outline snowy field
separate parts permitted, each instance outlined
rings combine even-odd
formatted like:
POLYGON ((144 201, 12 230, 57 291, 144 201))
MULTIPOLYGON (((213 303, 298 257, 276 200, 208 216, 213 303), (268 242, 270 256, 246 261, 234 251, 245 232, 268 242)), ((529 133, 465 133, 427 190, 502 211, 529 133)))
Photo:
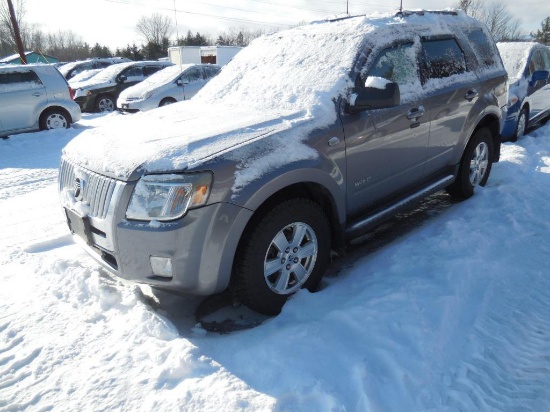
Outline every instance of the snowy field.
POLYGON ((466 202, 452 203, 444 193, 432 197, 422 208, 387 224, 388 236, 383 228, 332 265, 319 293, 301 291, 289 301, 278 317, 266 319, 257 327, 225 334, 208 332, 194 319, 199 298, 173 296, 122 282, 109 276, 71 240, 57 196, 57 168, 62 147, 85 129, 97 127, 120 115, 88 115, 71 129, 18 135, 0 142, 0 411, 373 411, 550 411, 550 124, 529 133, 516 144, 504 144, 501 162, 494 166, 487 186, 466 202))

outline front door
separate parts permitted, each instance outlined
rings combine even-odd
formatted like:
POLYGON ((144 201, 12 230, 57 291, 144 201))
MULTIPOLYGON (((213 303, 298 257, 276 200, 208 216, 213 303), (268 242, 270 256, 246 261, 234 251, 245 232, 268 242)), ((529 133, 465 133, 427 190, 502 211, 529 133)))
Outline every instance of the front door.
POLYGON ((429 140, 429 116, 424 107, 421 94, 421 86, 415 48, 412 41, 391 46, 380 51, 364 76, 360 76, 358 88, 362 85, 378 87, 388 81, 399 84, 402 102, 396 107, 364 111, 343 116, 344 130, 346 138, 347 177, 347 209, 350 216, 359 214, 389 196, 412 186, 422 178, 427 145, 429 140))

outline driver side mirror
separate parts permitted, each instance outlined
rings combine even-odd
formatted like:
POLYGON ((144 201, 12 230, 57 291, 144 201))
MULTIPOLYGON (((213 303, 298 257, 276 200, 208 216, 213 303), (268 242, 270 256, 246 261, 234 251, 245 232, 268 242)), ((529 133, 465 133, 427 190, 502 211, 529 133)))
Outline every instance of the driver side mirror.
POLYGON ((117 79, 117 83, 123 83, 127 80, 127 76, 125 75, 120 75, 117 79))
POLYGON ((189 80, 187 79, 178 79, 176 82, 177 86, 181 87, 187 84, 189 84, 189 80))
POLYGON ((389 82, 385 84, 385 88, 373 87, 369 86, 361 88, 355 96, 355 99, 350 102, 350 109, 352 113, 354 113, 365 110, 388 108, 398 106, 400 103, 400 91, 397 83, 389 82))

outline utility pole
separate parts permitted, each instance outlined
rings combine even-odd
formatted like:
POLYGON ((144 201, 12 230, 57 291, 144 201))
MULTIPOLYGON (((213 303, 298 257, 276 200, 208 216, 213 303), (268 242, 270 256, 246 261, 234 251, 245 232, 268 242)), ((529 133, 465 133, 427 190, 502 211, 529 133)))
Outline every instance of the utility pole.
POLYGON ((15 14, 14 8, 11 0, 7 0, 10 16, 11 21, 13 29, 14 36, 20 58, 23 64, 27 64, 27 62, 23 45, 21 38, 18 24, 16 19, 15 14))

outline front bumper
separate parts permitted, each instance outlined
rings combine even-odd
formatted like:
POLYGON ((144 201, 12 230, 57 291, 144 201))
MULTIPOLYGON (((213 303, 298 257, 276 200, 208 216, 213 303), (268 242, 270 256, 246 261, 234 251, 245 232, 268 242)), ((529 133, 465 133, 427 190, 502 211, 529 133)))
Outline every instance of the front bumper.
POLYGON ((151 101, 153 99, 128 100, 119 98, 117 101, 117 108, 127 112, 134 113, 134 112, 151 110, 158 107, 158 102, 151 101))
MULTIPOLYGON (((151 223, 125 220, 126 207, 134 185, 118 182, 113 192, 109 208, 101 217, 84 217, 85 224, 73 221, 69 224, 75 239, 89 254, 115 275, 125 279, 158 287, 169 290, 200 295, 207 295, 223 291, 229 285, 234 256, 243 231, 252 214, 250 210, 228 203, 219 203, 188 211, 184 218, 171 222, 157 222, 151 223), (170 278, 154 275, 150 257, 170 258, 173 276, 170 278), (86 228, 87 234, 83 235, 84 229, 78 230, 78 226, 86 228)), ((74 221, 76 215, 68 213, 74 221)))

